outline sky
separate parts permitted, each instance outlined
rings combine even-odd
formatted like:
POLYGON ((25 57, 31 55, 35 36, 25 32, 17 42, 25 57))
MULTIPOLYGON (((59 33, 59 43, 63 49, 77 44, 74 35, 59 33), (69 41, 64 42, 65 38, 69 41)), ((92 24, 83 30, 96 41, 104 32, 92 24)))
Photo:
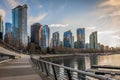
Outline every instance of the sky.
POLYGON ((89 35, 94 31, 98 31, 98 42, 102 44, 111 46, 112 47, 120 46, 120 0, 0 0, 0 15, 4 16, 3 17, 4 23, 7 22, 11 22, 12 24, 12 9, 19 5, 27 4, 28 8, 28 21, 27 25, 28 29, 28 35, 30 35, 30 26, 35 23, 39 23, 43 25, 47 24, 50 27, 51 37, 53 32, 59 31, 60 35, 60 39, 62 42, 63 38, 63 33, 68 30, 71 30, 73 33, 74 38, 75 36, 75 41, 77 40, 76 37, 76 29, 79 28, 85 28, 85 42, 88 43, 89 41, 89 35))

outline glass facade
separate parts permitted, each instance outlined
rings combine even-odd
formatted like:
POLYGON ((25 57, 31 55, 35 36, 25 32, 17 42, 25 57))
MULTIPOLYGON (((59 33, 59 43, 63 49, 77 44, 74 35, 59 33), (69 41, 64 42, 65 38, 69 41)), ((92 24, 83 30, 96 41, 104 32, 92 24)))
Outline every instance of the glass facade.
POLYGON ((64 47, 68 48, 72 48, 72 33, 69 29, 69 31, 64 32, 64 38, 63 39, 64 43, 64 47))
POLYGON ((44 25, 42 30, 44 31, 42 31, 43 37, 43 43, 42 47, 45 48, 49 47, 49 42, 50 34, 50 30, 48 26, 49 25, 44 25))
POLYGON ((85 28, 80 28, 78 29, 77 30, 77 38, 78 48, 84 48, 85 46, 85 28))
POLYGON ((42 25, 40 23, 36 23, 32 25, 31 28, 31 42, 35 43, 35 44, 40 46, 41 48, 42 44, 42 25))
POLYGON ((2 16, 0 16, 0 39, 3 40, 3 23, 2 16))
POLYGON ((91 35, 90 33, 90 48, 93 49, 98 49, 98 45, 97 36, 97 31, 94 32, 93 31, 91 35))
POLYGON ((12 24, 8 22, 6 23, 5 24, 5 34, 9 33, 7 32, 12 32, 12 24))
POLYGON ((13 30, 12 34, 13 38, 13 42, 14 46, 15 46, 20 49, 22 49, 22 48, 27 46, 28 41, 27 40, 27 5, 19 6, 21 5, 17 6, 16 8, 12 9, 12 30, 13 30))
POLYGON ((0 32, 3 32, 3 23, 2 16, 0 16, 0 32))
POLYGON ((59 47, 60 43, 59 36, 59 32, 54 32, 52 36, 52 39, 53 47, 59 47))

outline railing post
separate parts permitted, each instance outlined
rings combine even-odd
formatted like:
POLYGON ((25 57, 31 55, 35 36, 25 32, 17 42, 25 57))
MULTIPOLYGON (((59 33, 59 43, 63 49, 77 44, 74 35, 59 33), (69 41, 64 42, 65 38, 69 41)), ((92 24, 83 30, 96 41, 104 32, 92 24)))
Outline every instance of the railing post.
POLYGON ((47 69, 47 65, 46 67, 47 63, 44 62, 45 70, 48 77, 49 75, 48 70, 47 69))
POLYGON ((39 70, 39 61, 37 59, 37 67, 39 70))
POLYGON ((43 68, 42 63, 40 60, 41 70, 43 73, 43 68))
POLYGON ((67 69, 67 73, 68 77, 69 80, 72 80, 72 76, 71 75, 70 70, 67 69))
POLYGON ((40 69, 40 61, 38 59, 38 69, 40 69))
POLYGON ((55 68, 53 64, 52 66, 53 72, 55 80, 58 80, 57 77, 55 70, 55 68))

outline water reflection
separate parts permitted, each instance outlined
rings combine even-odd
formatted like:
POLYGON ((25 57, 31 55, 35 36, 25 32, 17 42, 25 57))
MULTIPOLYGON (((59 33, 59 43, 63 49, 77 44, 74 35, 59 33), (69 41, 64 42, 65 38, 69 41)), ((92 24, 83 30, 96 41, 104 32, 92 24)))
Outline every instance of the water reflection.
MULTIPOLYGON (((53 58, 48 58, 47 60, 52 62, 58 64, 69 67, 79 70, 81 70, 85 71, 92 68, 90 67, 93 65, 109 65, 120 66, 119 60, 120 58, 119 59, 120 55, 119 56, 117 55, 111 55, 107 56, 109 55, 100 56, 94 55, 90 55, 92 56, 81 56, 67 57, 53 58)), ((59 68, 59 71, 63 71, 62 67, 60 70, 59 68)), ((75 74, 77 73, 72 73, 75 74)))
POLYGON ((99 60, 98 63, 100 65, 107 65, 116 66, 120 66, 120 54, 115 54, 117 55, 111 55, 99 56, 98 59, 99 60))
POLYGON ((47 60, 57 64, 63 65, 69 67, 79 70, 84 70, 84 71, 91 68, 91 65, 97 65, 98 63, 98 56, 94 55, 96 56, 92 55, 94 56, 81 56, 67 57, 53 58, 48 58, 47 60))
MULTIPOLYGON (((119 63, 120 59, 120 54, 115 54, 117 55, 106 55, 100 56, 96 55, 86 56, 81 56, 67 57, 52 58, 48 58, 47 60, 52 62, 58 64, 73 68, 78 70, 82 70, 85 71, 92 68, 90 67, 93 65, 107 65, 120 66, 120 61, 119 63)), ((58 72, 58 76, 59 76, 61 80, 65 80, 66 76, 63 75, 66 75, 66 70, 65 70, 62 68, 57 69, 60 70, 58 72)), ((75 72, 72 72, 73 80, 77 80, 78 77, 80 78, 81 76, 77 76, 79 75, 81 75, 75 72)), ((84 75, 82 75, 82 77, 84 77, 86 76, 84 75)), ((84 80, 86 79, 81 79, 84 80)))

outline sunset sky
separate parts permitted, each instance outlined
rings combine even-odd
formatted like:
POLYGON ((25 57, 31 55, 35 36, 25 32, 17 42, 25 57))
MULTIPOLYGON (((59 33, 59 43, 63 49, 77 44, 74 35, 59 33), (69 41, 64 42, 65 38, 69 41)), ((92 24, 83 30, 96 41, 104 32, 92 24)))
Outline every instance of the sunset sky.
POLYGON ((38 22, 44 25, 47 24, 50 26, 51 33, 58 31, 60 32, 60 39, 63 40, 63 32, 70 30, 72 31, 76 42, 76 29, 79 28, 85 28, 86 32, 86 43, 89 42, 89 37, 90 33, 94 31, 98 31, 98 42, 99 42, 105 45, 114 46, 120 46, 120 0, 0 0, 0 15, 2 15, 4 20, 4 24, 6 22, 12 22, 12 14, 11 9, 15 8, 18 5, 28 4, 28 33, 30 36, 30 25, 34 23, 38 22))

